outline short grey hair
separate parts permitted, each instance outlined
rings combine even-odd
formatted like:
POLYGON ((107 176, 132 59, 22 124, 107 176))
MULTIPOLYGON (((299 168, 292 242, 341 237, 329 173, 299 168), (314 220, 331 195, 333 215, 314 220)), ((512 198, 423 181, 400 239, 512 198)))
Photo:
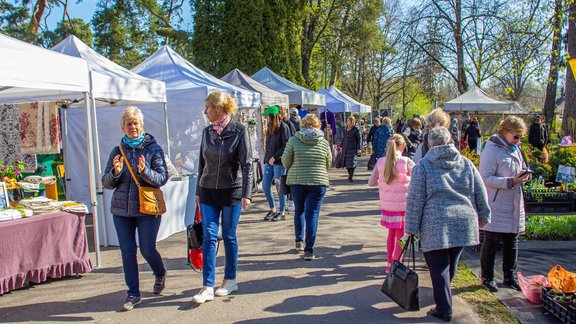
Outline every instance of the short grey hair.
POLYGON ((430 148, 436 146, 444 145, 449 144, 451 139, 451 135, 447 128, 441 126, 437 126, 433 128, 428 132, 428 144, 430 148))
POLYGON ((144 128, 144 117, 142 112, 138 107, 134 106, 129 106, 123 110, 121 114, 120 119, 121 130, 124 131, 125 124, 127 119, 129 118, 136 117, 139 121, 142 128, 143 130, 144 128))

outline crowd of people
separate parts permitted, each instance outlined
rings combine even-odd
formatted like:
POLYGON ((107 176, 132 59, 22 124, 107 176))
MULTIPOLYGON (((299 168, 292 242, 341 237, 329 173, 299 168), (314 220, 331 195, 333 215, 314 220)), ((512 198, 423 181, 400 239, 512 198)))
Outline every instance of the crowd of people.
MULTIPOLYGON (((338 155, 333 160, 332 130, 313 113, 301 118, 297 109, 287 110, 272 104, 262 114, 266 121, 264 170, 262 184, 269 210, 264 217, 265 222, 286 220, 287 200, 294 204, 294 250, 307 261, 316 260, 315 245, 319 217, 324 197, 329 186, 329 170, 333 164, 348 171, 348 181, 352 182, 363 143, 370 142, 373 168, 368 185, 379 189, 380 225, 388 230, 386 273, 395 259, 401 262, 402 248, 399 243, 407 235, 418 239, 431 276, 436 307, 429 311, 431 315, 450 322, 452 315, 450 284, 455 274, 458 261, 464 247, 479 244, 479 228, 485 232, 481 250, 482 284, 488 290, 497 292, 498 286, 494 281, 495 254, 499 243, 503 241, 503 257, 504 285, 519 290, 515 275, 518 253, 518 234, 523 231, 524 219, 521 184, 531 178, 519 141, 528 129, 520 118, 510 116, 501 120, 497 132, 487 142, 480 156, 479 168, 460 153, 459 148, 463 143, 472 148, 480 127, 477 119, 471 118, 462 126, 441 109, 433 109, 426 117, 415 116, 407 121, 399 119, 393 126, 389 117, 376 119, 364 138, 353 116, 348 116, 338 155), (289 193, 280 190, 282 180, 289 189, 289 193)), ((248 208, 252 200, 252 156, 247 127, 235 121, 236 101, 226 93, 214 92, 206 98, 204 112, 210 124, 203 131, 200 152, 196 201, 201 211, 204 237, 202 243, 203 269, 203 286, 192 299, 199 304, 238 290, 236 278, 238 254, 236 231, 242 210, 248 208), (225 269, 222 283, 215 287, 216 249, 220 227, 225 253, 225 269)), ((138 189, 135 180, 148 186, 160 187, 166 183, 168 176, 163 151, 151 135, 145 132, 142 112, 137 107, 128 107, 122 114, 120 125, 125 134, 119 146, 112 150, 102 180, 106 189, 115 189, 111 207, 120 243, 125 279, 128 290, 122 309, 129 310, 141 303, 136 256, 136 231, 141 253, 150 265, 156 278, 153 290, 157 295, 164 289, 167 270, 156 248, 156 241, 161 215, 149 216, 141 214, 138 208, 138 189), (137 172, 133 177, 125 169, 127 163, 137 172)))

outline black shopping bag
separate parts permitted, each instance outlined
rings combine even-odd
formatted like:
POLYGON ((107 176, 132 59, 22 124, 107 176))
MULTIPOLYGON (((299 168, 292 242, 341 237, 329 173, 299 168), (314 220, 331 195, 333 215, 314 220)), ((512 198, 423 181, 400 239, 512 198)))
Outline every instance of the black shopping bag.
POLYGON ((403 250, 399 259, 402 259, 402 255, 411 247, 413 265, 412 269, 397 260, 394 260, 389 273, 384 282, 381 289, 383 293, 394 301, 406 311, 419 311, 419 285, 418 276, 415 270, 415 248, 414 237, 410 236, 403 250))

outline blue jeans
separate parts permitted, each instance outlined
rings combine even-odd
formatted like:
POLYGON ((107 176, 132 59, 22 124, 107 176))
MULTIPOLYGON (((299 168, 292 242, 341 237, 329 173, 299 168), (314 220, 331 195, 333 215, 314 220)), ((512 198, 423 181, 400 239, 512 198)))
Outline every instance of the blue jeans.
POLYGON ((279 211, 284 212, 286 208, 286 195, 279 195, 279 186, 280 188, 279 180, 281 175, 285 174, 285 169, 283 165, 271 165, 267 162, 264 167, 264 172, 262 182, 263 189, 270 208, 271 209, 275 208, 275 203, 274 198, 271 187, 274 179, 278 179, 275 184, 277 194, 278 192, 279 202, 279 211))
POLYGON ((206 204, 200 204, 200 210, 202 215, 203 233, 202 251, 203 261, 203 286, 214 287, 215 278, 216 256, 216 252, 219 224, 221 215, 222 223, 222 237, 224 242, 225 254, 225 269, 224 280, 231 280, 236 279, 238 252, 238 245, 236 231, 240 216, 242 204, 240 201, 232 206, 218 207, 206 204))
POLYGON ((327 190, 326 186, 316 185, 291 185, 290 190, 294 204, 295 209, 294 214, 294 221, 296 242, 303 242, 304 224, 306 225, 305 242, 305 251, 313 252, 318 224, 319 215, 323 199, 327 190))
POLYGON ((452 315, 452 298, 450 286, 456 272, 459 259, 464 248, 462 247, 454 247, 446 249, 436 250, 423 253, 428 267, 433 287, 433 294, 436 305, 436 310, 441 313, 449 315, 452 315))
POLYGON ((156 248, 156 240, 161 221, 161 217, 150 216, 132 217, 126 217, 113 215, 113 219, 121 251, 125 282, 128 287, 128 295, 140 297, 139 282, 139 276, 137 254, 136 231, 138 231, 139 244, 141 254, 150 266, 155 276, 163 276, 166 272, 162 258, 156 248))

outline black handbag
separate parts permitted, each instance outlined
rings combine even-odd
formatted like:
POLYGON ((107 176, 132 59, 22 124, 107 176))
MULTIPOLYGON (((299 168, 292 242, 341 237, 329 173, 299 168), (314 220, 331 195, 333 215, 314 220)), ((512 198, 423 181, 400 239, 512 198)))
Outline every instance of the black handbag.
POLYGON ((282 175, 280 176, 279 185, 279 194, 283 195, 287 195, 290 194, 290 188, 287 184, 286 182, 287 180, 287 175, 282 175))
POLYGON ((419 287, 418 276, 415 270, 415 247, 414 236, 410 236, 400 255, 399 259, 402 259, 402 255, 410 248, 412 253, 412 257, 413 265, 412 269, 400 262, 396 260, 393 261, 390 271, 381 288, 382 292, 398 304, 402 308, 407 311, 419 311, 419 287))

